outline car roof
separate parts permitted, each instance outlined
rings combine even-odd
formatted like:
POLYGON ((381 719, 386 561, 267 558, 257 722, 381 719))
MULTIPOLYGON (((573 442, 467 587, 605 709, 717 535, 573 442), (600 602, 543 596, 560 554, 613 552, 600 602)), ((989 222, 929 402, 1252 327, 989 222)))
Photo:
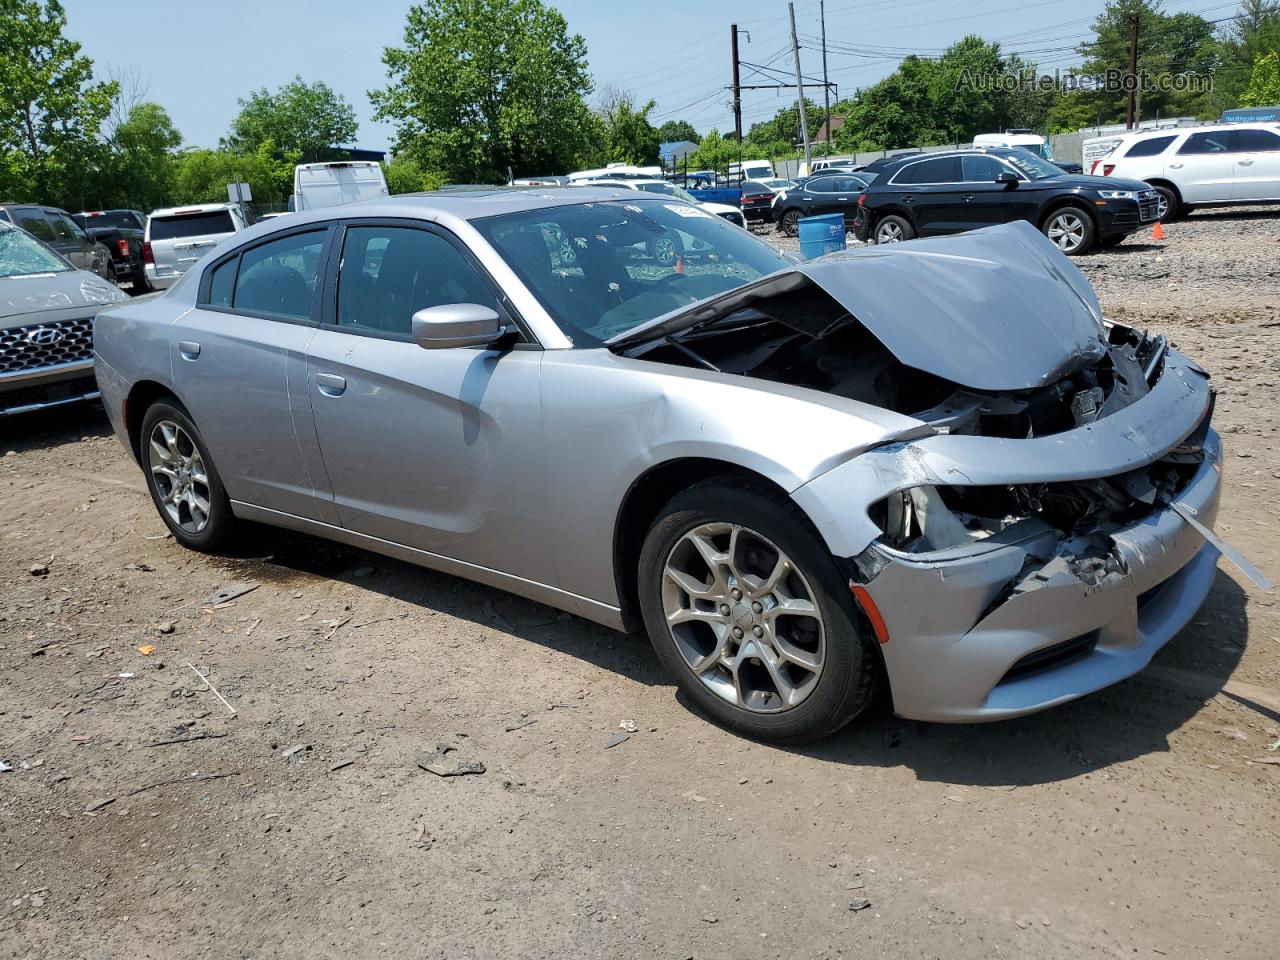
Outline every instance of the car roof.
POLYGON ((193 204, 168 208, 163 208, 152 211, 149 217, 163 217, 197 213, 214 212, 233 209, 234 205, 229 203, 215 203, 211 204, 193 204))

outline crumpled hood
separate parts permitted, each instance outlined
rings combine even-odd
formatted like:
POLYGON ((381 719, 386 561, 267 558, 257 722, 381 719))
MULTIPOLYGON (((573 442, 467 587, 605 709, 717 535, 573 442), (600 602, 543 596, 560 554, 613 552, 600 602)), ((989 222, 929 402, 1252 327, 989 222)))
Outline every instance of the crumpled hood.
POLYGON ((813 282, 834 299, 885 345, 900 362, 964 386, 981 390, 1021 390, 1041 387, 1105 356, 1106 344, 1100 305, 1086 278, 1055 245, 1028 223, 1020 221, 962 234, 848 251, 806 262, 671 314, 608 341, 610 347, 638 343, 669 335, 813 282))
POLYGON ((94 274, 78 269, 63 272, 4 278, 0 278, 0 321, 14 320, 20 324, 26 323, 31 315, 66 310, 94 313, 101 307, 126 300, 128 296, 118 288, 94 274))

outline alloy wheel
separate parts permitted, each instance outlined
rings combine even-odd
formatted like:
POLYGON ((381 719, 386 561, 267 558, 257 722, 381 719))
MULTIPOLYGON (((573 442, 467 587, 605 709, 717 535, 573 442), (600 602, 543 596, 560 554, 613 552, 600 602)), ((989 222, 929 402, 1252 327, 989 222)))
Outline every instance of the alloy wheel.
POLYGON ((815 690, 825 660, 825 628, 812 588, 796 564, 771 541, 742 525, 710 521, 690 530, 675 543, 664 564, 661 594, 666 624, 686 665, 703 685, 730 704, 753 713, 778 713, 798 706, 815 690))
POLYGON ((208 475, 199 451, 191 437, 182 426, 172 420, 160 420, 153 429, 148 444, 148 464, 161 505, 172 522, 187 534, 200 534, 210 521, 210 495, 208 475))
POLYGON ((790 211, 783 215, 782 221, 783 233, 789 237, 794 237, 798 235, 798 226, 799 214, 795 211, 790 211))
POLYGON ((1081 215, 1068 211, 1063 211, 1053 216, 1047 225, 1046 234, 1064 253, 1071 253, 1078 249, 1083 244, 1086 232, 1086 225, 1081 215))
POLYGON ((1168 215, 1170 205, 1167 196, 1162 192, 1157 191, 1157 220, 1162 222, 1166 220, 1168 215))
POLYGON ((876 233, 876 244, 884 244, 900 242, 904 239, 902 227, 896 221, 888 221, 878 226, 876 233))

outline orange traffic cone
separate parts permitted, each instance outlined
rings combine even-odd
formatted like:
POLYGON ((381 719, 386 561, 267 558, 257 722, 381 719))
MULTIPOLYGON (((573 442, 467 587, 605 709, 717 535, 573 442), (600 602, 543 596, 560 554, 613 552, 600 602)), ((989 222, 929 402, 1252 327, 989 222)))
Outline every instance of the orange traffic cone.
POLYGON ((1152 239, 1161 241, 1166 239, 1161 222, 1157 221, 1154 226, 1152 234, 1152 239))

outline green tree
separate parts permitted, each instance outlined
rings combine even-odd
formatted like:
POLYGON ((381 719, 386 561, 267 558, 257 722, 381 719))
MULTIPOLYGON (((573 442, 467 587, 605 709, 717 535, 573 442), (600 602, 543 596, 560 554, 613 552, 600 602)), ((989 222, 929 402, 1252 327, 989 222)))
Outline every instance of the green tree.
POLYGON ((687 166, 688 170, 707 169, 715 169, 723 172, 727 164, 740 160, 743 155, 743 146, 731 137, 723 137, 714 127, 700 140, 698 149, 688 157, 687 166))
POLYGON ((162 106, 149 102, 141 102, 130 110, 126 120, 117 126, 112 136, 112 171, 101 202, 114 206, 125 206, 148 210, 166 205, 172 200, 178 161, 175 152, 181 145, 183 139, 162 106))
POLYGON ((689 122, 682 120, 671 120, 662 124, 658 129, 660 143, 669 143, 682 141, 699 142, 700 137, 695 128, 689 122))
POLYGON ((1280 0, 1243 0, 1239 14, 1226 25, 1220 38, 1221 64, 1214 76, 1214 90, 1206 99, 1205 115, 1215 116, 1225 109, 1239 105, 1246 89, 1250 83, 1255 65, 1260 58, 1269 54, 1280 53, 1280 0))
POLYGON ((395 153, 414 159, 426 169, 440 170, 454 182, 500 182, 511 172, 516 176, 567 170, 593 148, 591 116, 584 99, 591 89, 584 39, 569 32, 564 16, 536 0, 428 0, 410 7, 402 46, 384 49, 383 61, 388 71, 388 87, 369 92, 379 117, 396 124, 395 153))
POLYGON ((264 142, 271 141, 281 151, 296 154, 301 162, 317 162, 334 159, 342 154, 333 147, 354 142, 358 127, 354 110, 343 98, 322 81, 307 83, 298 76, 272 93, 265 88, 252 92, 247 99, 239 99, 240 110, 222 144, 226 148, 243 153, 255 153, 264 142))
POLYGON ((603 124, 604 144, 608 161, 647 165, 656 165, 659 161, 659 146, 661 142, 659 131, 648 122, 648 114, 655 108, 655 102, 651 100, 642 106, 637 106, 630 93, 621 92, 610 98, 601 108, 600 117, 603 124))
POLYGON ((1266 106, 1280 104, 1280 56, 1274 53, 1261 55, 1254 64, 1249 84, 1240 100, 1240 106, 1266 106))
POLYGON ((285 200, 291 190, 294 162, 287 155, 283 160, 273 141, 266 141, 253 153, 239 153, 224 149, 214 150, 192 150, 179 155, 174 181, 174 193, 182 202, 199 203, 226 201, 228 183, 249 182, 255 202, 280 204, 285 200))
POLYGON ((96 175, 104 155, 98 137, 100 125, 109 112, 115 92, 113 83, 92 83, 92 61, 81 53, 81 45, 65 38, 66 15, 58 0, 0 0, 0 193, 7 198, 22 198, 78 207, 88 179, 96 175))
MULTIPOLYGON (((792 144, 800 143, 802 139, 800 132, 799 111, 797 104, 794 103, 777 111, 772 118, 751 125, 744 140, 757 147, 785 144, 788 151, 792 149, 792 144)), ((823 120, 823 109, 806 96, 805 101, 807 125, 810 139, 815 138, 823 120)))
POLYGON ((445 178, 437 172, 423 170, 414 160, 400 157, 393 157, 390 161, 384 163, 382 167, 389 191, 393 195, 397 195, 437 189, 445 184, 445 178))

